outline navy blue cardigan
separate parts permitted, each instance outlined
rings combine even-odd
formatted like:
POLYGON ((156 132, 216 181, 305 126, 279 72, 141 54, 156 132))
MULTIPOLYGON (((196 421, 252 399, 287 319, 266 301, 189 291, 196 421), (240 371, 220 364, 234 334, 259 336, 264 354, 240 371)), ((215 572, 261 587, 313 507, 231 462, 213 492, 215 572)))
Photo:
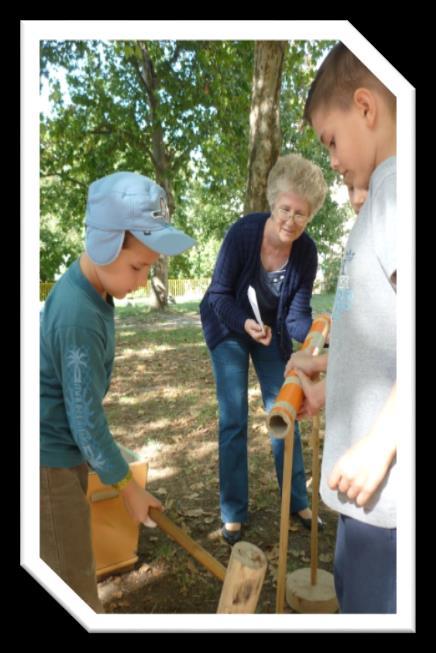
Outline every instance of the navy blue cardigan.
MULTIPOLYGON (((260 255, 265 223, 271 213, 253 213, 239 219, 229 228, 220 249, 211 282, 200 305, 201 321, 207 345, 211 350, 232 332, 248 337, 244 329, 245 320, 254 317, 247 295, 248 286, 254 283, 257 271, 261 264, 260 255)), ((303 343, 312 322, 312 312, 310 302, 317 269, 317 250, 314 242, 305 232, 293 243, 287 272, 281 288, 275 327, 283 359, 287 361, 292 352, 292 338, 303 343)))

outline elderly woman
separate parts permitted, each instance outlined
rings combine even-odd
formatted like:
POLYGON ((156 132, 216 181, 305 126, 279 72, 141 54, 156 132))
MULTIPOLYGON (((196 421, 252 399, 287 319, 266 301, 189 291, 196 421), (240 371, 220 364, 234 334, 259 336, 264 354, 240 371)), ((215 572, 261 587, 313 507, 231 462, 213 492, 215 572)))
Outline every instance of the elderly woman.
MULTIPOLYGON (((317 268, 317 251, 314 243, 304 230, 324 203, 327 187, 320 168, 296 153, 278 158, 268 177, 267 198, 272 212, 250 214, 240 219, 230 227, 221 246, 211 283, 201 303, 200 310, 205 340, 210 351, 219 407, 219 461, 220 499, 223 537, 231 545, 241 539, 241 526, 248 520, 248 467, 247 460, 248 370, 250 356, 260 384, 265 411, 269 411, 283 383, 285 366, 292 352, 292 339, 303 342, 312 322, 310 301, 317 268), (265 325, 264 330, 255 320, 247 295, 250 284, 256 290, 261 316, 265 325)), ((293 459, 291 509, 306 528, 310 528, 311 513, 308 506, 300 433, 296 422, 293 459)), ((282 480, 284 441, 270 437, 280 491, 282 480)))

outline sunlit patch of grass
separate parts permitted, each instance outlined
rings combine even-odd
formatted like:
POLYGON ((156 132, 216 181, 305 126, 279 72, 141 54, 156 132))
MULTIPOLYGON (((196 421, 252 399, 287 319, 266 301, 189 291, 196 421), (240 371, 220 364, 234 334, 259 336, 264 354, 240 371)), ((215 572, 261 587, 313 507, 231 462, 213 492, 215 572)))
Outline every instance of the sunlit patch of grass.
POLYGON ((330 312, 332 311, 334 301, 335 293, 330 293, 332 294, 313 295, 311 301, 312 306, 314 315, 327 311, 330 312))
MULTIPOLYGON (((150 466, 148 473, 148 483, 150 483, 167 479, 170 479, 175 476, 180 472, 180 468, 172 466, 150 466)), ((139 451, 139 455, 145 460, 150 460, 151 456, 146 448, 141 448, 139 451)))
POLYGON ((120 405, 136 405, 140 402, 137 396, 121 396, 118 401, 120 405))

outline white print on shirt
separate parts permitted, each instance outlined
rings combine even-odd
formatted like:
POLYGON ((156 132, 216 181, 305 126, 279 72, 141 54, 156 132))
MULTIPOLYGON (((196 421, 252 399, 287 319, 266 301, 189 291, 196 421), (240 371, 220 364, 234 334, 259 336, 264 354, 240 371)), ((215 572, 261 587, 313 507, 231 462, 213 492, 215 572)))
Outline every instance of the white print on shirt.
POLYGON ((91 378, 88 347, 82 346, 80 347, 71 347, 66 353, 67 385, 67 393, 65 399, 67 415, 76 441, 87 460, 97 472, 108 468, 108 463, 94 440, 92 433, 95 428, 94 415, 92 408, 93 398, 90 391, 91 378))
POLYGON ((353 292, 350 286, 350 279, 348 271, 349 266, 356 254, 351 250, 347 250, 342 259, 340 273, 338 279, 337 289, 335 299, 332 315, 332 319, 336 320, 340 317, 342 313, 351 309, 353 297, 353 292))

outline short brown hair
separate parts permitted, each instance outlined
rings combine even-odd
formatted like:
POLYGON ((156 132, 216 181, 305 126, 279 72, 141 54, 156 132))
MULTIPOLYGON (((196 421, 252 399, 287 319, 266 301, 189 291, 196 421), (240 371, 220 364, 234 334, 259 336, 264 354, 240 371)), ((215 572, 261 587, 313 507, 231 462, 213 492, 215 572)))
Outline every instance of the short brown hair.
POLYGON ((355 89, 363 86, 383 94, 393 114, 395 114, 396 98, 390 90, 341 42, 331 50, 322 63, 310 88, 306 102, 303 117, 304 121, 311 125, 312 115, 319 107, 329 108, 334 105, 342 109, 346 110, 350 107, 355 89))

